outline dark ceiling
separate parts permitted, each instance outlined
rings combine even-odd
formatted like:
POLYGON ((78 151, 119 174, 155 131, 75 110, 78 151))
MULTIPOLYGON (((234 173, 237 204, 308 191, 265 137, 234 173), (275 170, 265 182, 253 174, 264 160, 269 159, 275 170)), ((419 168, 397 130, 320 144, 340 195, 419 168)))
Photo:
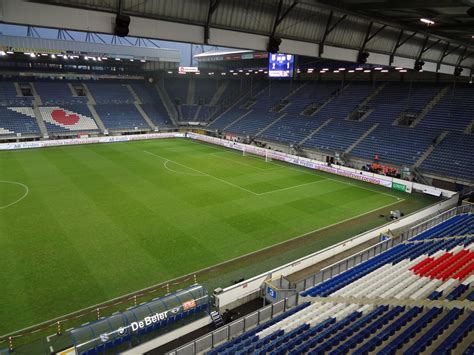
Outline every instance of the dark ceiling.
POLYGON ((444 37, 453 39, 467 44, 474 45, 474 0, 320 0, 315 2, 317 2, 339 8, 376 19, 381 19, 402 25, 403 27, 430 32, 444 37), (428 18, 436 23, 429 26, 421 22, 419 18, 428 18))

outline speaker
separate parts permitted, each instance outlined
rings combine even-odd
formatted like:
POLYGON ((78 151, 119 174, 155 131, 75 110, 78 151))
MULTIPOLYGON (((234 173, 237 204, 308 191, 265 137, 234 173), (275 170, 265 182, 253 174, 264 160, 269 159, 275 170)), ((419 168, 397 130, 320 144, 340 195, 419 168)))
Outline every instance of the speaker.
POLYGON ((364 64, 366 63, 369 56, 369 53, 367 52, 359 52, 357 59, 357 63, 360 64, 364 64))
POLYGON ((460 76, 463 70, 463 68, 458 66, 456 68, 455 66, 454 72, 454 76, 460 76))
POLYGON ((116 36, 123 37, 127 36, 129 32, 130 17, 125 15, 120 15, 120 14, 116 16, 115 24, 114 33, 116 36))
POLYGON ((273 54, 273 53, 277 53, 279 50, 279 46, 281 43, 282 42, 280 38, 272 37, 269 38, 269 40, 267 50, 269 52, 273 54))
POLYGON ((421 60, 419 60, 415 62, 414 68, 417 72, 418 71, 422 70, 423 65, 424 67, 425 62, 421 60))

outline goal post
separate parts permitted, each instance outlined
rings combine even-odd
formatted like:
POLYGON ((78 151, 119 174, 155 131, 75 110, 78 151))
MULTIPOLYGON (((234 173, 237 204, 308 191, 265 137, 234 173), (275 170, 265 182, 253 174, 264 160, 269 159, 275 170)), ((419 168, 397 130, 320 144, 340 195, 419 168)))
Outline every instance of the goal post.
POLYGON ((266 151, 264 156, 262 155, 251 153, 248 152, 244 149, 242 149, 242 156, 249 156, 258 158, 266 160, 264 161, 267 162, 271 162, 272 160, 273 159, 269 156, 267 151, 266 151))

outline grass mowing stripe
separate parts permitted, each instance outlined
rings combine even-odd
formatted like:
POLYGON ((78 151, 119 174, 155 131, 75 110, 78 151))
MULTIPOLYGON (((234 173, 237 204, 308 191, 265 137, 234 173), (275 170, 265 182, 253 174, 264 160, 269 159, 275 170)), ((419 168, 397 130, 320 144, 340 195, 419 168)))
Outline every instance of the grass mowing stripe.
POLYGON ((170 161, 185 168, 192 170, 203 175, 204 176, 210 177, 228 185, 242 190, 252 194, 257 195, 258 194, 254 192, 243 187, 239 186, 227 181, 214 176, 196 169, 189 167, 185 165, 166 158, 156 154, 148 151, 143 151, 146 153, 160 158, 165 160, 166 161, 170 161))
MULTIPOLYGON (((0 335, 5 333, 143 288, 261 250, 339 223, 344 220, 356 220, 361 216, 395 203, 392 196, 380 194, 377 186, 364 183, 340 184, 345 178, 328 179, 328 174, 289 168, 288 164, 279 164, 250 156, 226 156, 227 149, 192 141, 164 140, 49 148, 34 150, 0 152, 0 180, 20 181, 30 188, 28 197, 7 209, 0 210, 0 270, 0 285, 6 285, 0 296, 0 335), (194 177, 169 172, 166 167, 180 172, 207 173, 213 178, 194 177), (238 160, 248 167, 218 157, 217 151, 231 160, 238 160), (154 160, 144 150, 160 155, 162 159, 154 160), (271 164, 279 169, 262 169, 271 164)), ((323 242, 314 244, 314 248, 333 243, 328 235, 323 242)), ((415 202, 416 196, 397 194, 415 202)), ((260 272, 266 260, 252 260, 259 263, 260 272)))

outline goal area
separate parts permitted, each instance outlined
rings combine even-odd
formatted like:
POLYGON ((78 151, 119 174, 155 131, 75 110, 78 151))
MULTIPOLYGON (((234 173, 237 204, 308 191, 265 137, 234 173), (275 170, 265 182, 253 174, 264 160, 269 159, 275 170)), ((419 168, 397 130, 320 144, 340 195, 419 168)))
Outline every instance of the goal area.
POLYGON ((266 162, 271 162, 272 160, 272 159, 269 155, 268 157, 268 152, 265 152, 265 155, 261 155, 245 151, 244 149, 242 152, 243 157, 244 156, 253 157, 258 159, 262 159, 266 162))

